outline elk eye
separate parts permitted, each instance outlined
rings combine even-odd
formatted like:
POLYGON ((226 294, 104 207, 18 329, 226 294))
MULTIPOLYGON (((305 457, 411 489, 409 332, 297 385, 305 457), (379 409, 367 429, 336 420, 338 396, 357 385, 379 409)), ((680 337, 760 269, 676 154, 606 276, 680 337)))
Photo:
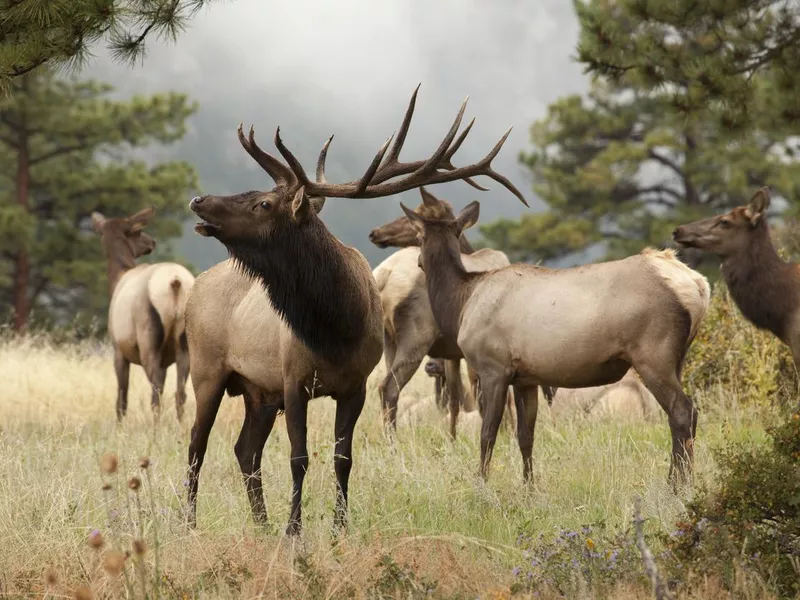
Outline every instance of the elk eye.
POLYGON ((727 228, 731 226, 731 222, 727 220, 721 220, 719 223, 720 226, 724 228, 727 228))
POLYGON ((260 203, 260 207, 266 210, 267 210, 271 209, 271 205, 269 201, 265 200, 260 203))

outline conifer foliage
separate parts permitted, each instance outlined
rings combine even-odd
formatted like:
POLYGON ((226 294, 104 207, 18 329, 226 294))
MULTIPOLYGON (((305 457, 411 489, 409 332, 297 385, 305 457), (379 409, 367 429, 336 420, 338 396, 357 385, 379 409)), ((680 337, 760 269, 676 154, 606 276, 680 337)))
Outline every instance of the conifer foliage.
POLYGON ((95 209, 110 217, 123 216, 147 206, 156 206, 157 217, 149 228, 159 243, 154 259, 170 254, 167 240, 181 234, 181 221, 187 214, 187 200, 197 187, 194 167, 182 161, 154 164, 134 157, 152 143, 169 144, 184 137, 187 120, 198 108, 183 95, 171 93, 116 102, 108 97, 113 88, 93 81, 70 81, 59 79, 46 69, 40 69, 12 81, 12 93, 0 101, 0 297, 0 305, 13 313, 0 315, 2 321, 13 315, 15 330, 25 331, 31 312, 56 319, 71 318, 78 312, 103 318, 108 299, 105 278, 105 258, 97 235, 91 232, 90 215, 95 209))
POLYGON ((143 56, 147 39, 154 37, 163 37, 173 40, 185 26, 188 19, 212 0, 0 0, 0 92, 7 92, 10 81, 43 65, 60 66, 71 63, 79 63, 86 57, 90 47, 101 40, 105 41, 113 57, 125 61, 133 61, 143 56))

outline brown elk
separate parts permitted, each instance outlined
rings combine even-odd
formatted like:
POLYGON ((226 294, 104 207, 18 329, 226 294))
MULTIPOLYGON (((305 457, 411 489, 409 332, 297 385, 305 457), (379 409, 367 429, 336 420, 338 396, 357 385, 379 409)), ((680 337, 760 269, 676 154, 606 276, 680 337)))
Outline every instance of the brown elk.
POLYGON ((677 483, 678 475, 690 475, 697 415, 691 400, 684 393, 679 379, 684 357, 707 310, 711 292, 706 278, 680 262, 673 251, 647 250, 625 259, 565 269, 544 269, 521 263, 481 274, 466 271, 458 251, 458 237, 478 220, 479 204, 473 201, 454 219, 427 219, 401 205, 421 238, 421 262, 427 278, 429 296, 436 321, 443 333, 455 337, 466 359, 478 374, 486 403, 481 434, 481 474, 486 478, 498 429, 503 415, 507 386, 513 385, 518 420, 517 435, 523 462, 523 476, 528 481, 532 468, 532 450, 537 409, 537 386, 544 385, 572 388, 597 386, 619 381, 632 366, 667 414, 672 435, 671 482, 677 483))
POLYGON ((114 363, 118 386, 116 409, 117 420, 121 420, 126 413, 127 407, 130 363, 142 366, 152 387, 152 406, 155 411, 159 409, 168 367, 175 362, 177 371, 176 407, 178 420, 182 420, 186 398, 185 387, 189 371, 188 347, 185 332, 184 314, 187 296, 194 283, 194 276, 182 265, 170 262, 136 265, 137 258, 151 253, 155 247, 155 240, 142 230, 154 215, 155 209, 151 207, 124 218, 107 218, 98 212, 93 212, 91 218, 94 229, 100 234, 107 259, 110 305, 108 315, 108 328, 114 351, 114 363))
POLYGON ((301 531, 301 496, 308 460, 306 432, 307 404, 311 398, 329 395, 336 401, 334 465, 337 484, 334 524, 338 529, 346 524, 349 474, 352 466, 353 432, 365 401, 367 379, 383 353, 383 332, 380 299, 369 265, 359 251, 345 246, 330 233, 318 216, 326 197, 377 198, 431 184, 487 175, 519 194, 510 182, 491 168, 491 162, 502 146, 507 134, 484 159, 470 166, 455 168, 450 160, 465 138, 469 127, 456 138, 466 101, 438 149, 427 160, 400 162, 399 155, 409 128, 418 91, 414 92, 398 133, 384 143, 361 179, 344 184, 328 184, 323 173, 330 138, 324 145, 317 164, 316 182, 309 179, 300 163, 275 132, 274 143, 287 163, 258 148, 252 128, 247 139, 239 128, 239 143, 277 184, 270 192, 252 191, 225 197, 207 196, 191 200, 191 209, 203 220, 194 227, 200 235, 214 237, 226 246, 233 259, 217 265, 199 277, 186 314, 197 411, 189 449, 189 524, 195 526, 199 473, 207 446, 208 437, 224 392, 245 397, 245 419, 235 450, 244 477, 254 519, 264 523, 267 518, 261 482, 261 454, 279 410, 284 410, 291 449, 292 497, 287 535, 301 531))
POLYGON ((682 247, 695 248, 715 254, 722 259, 721 272, 734 301, 744 316, 758 328, 770 331, 790 348, 795 363, 800 370, 800 265, 783 261, 773 245, 765 214, 770 204, 770 193, 768 187, 762 187, 753 196, 746 206, 737 207, 725 214, 679 226, 673 233, 673 240, 682 247))

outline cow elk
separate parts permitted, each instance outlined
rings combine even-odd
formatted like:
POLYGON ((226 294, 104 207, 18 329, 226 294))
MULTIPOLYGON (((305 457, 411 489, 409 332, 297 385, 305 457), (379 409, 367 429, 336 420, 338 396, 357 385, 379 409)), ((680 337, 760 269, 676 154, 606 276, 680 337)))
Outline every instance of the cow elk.
POLYGON ((523 477, 529 481, 532 469, 532 450, 537 412, 537 386, 544 385, 572 388, 596 386, 617 382, 633 367, 667 414, 672 437, 670 479, 674 484, 691 473, 697 413, 681 386, 680 377, 685 354, 695 336, 709 305, 710 291, 707 279, 678 260, 674 252, 649 249, 625 259, 565 269, 546 269, 523 263, 484 273, 467 272, 458 251, 458 237, 478 220, 479 204, 473 201, 454 219, 428 219, 401 205, 421 236, 421 262, 427 278, 431 306, 441 332, 456 339, 468 363, 477 371, 486 403, 481 434, 481 474, 486 478, 496 437, 503 414, 507 386, 513 385, 518 420, 517 435, 523 462, 523 477))
MULTIPOLYGON (((449 339, 439 331, 431 309, 424 272, 419 267, 420 251, 416 231, 407 216, 403 215, 393 221, 370 231, 370 240, 379 247, 397 246, 403 249, 390 256, 373 271, 380 291, 384 311, 385 351, 387 374, 379 389, 387 422, 393 430, 396 426, 396 413, 400 393, 413 375, 426 354, 434 359, 444 359, 440 376, 435 379, 437 406, 442 404, 440 389, 446 389, 450 404, 451 427, 450 432, 454 438, 460 403, 464 403, 466 411, 474 410, 476 398, 482 415, 483 405, 477 378, 473 370, 468 366, 469 389, 464 393, 460 368, 462 354, 454 339, 449 339)), ((505 254, 497 250, 483 249, 476 252, 463 233, 459 238, 461 257, 468 271, 485 271, 508 266, 510 262, 505 254)), ((452 204, 435 197, 421 187, 422 203, 414 210, 421 216, 434 219, 455 219, 452 204)), ((545 394, 551 402, 554 391, 548 387, 545 394)), ((513 405, 513 397, 509 389, 508 406, 513 405)))
MULTIPOLYGON (((409 245, 394 253, 373 270, 381 298, 384 321, 384 352, 387 372, 379 387, 385 423, 390 432, 395 432, 399 395, 416 371, 425 356, 444 359, 442 380, 450 408, 450 433, 454 438, 458 414, 461 403, 468 412, 475 409, 474 389, 465 392, 460 369, 461 353, 454 340, 441 335, 431 310, 424 273, 419 267, 419 246, 409 245)), ((497 268, 511 264, 504 253, 490 249, 474 251, 464 236, 459 239, 462 258, 468 270, 481 271, 497 268)), ((392 245, 395 240, 402 244, 408 243, 407 230, 415 231, 408 223, 407 217, 402 217, 370 232, 370 241, 381 247, 392 245)), ((434 197, 430 192, 421 187, 422 202, 416 212, 434 217, 439 215, 453 217, 451 205, 434 197)))
POLYGON ((187 309, 187 324, 197 411, 189 448, 189 525, 196 526, 196 502, 199 475, 209 435, 224 392, 245 397, 245 419, 235 448, 255 521, 267 522, 261 476, 262 451, 279 410, 284 410, 291 450, 292 496, 287 535, 301 532, 301 497, 308 460, 306 421, 308 400, 327 395, 336 400, 334 466, 337 485, 334 524, 337 529, 346 525, 348 489, 354 429, 365 401, 367 379, 383 353, 383 330, 380 297, 368 263, 357 250, 345 246, 330 233, 318 216, 326 197, 377 198, 431 184, 487 175, 519 194, 508 181, 490 167, 507 134, 481 162, 456 169, 450 160, 465 138, 469 127, 456 138, 466 101, 438 149, 427 160, 400 162, 399 157, 413 114, 417 91, 414 92, 398 133, 385 142, 360 179, 339 185, 325 181, 325 161, 330 139, 324 144, 317 163, 316 180, 312 181, 276 131, 274 142, 286 163, 257 146, 252 127, 247 138, 239 127, 239 143, 276 183, 271 192, 251 191, 225 197, 209 196, 194 198, 189 206, 201 219, 194 231, 219 240, 233 257, 199 276, 187 309))
POLYGON ((796 366, 800 370, 800 265, 783 261, 773 245, 765 214, 770 204, 770 193, 768 187, 762 187, 753 196, 747 205, 738 207, 725 214, 679 226, 673 233, 673 239, 679 246, 698 249, 715 254, 722 259, 720 269, 733 300, 746 319, 760 329, 769 331, 790 348, 796 366))
POLYGON ((182 420, 186 399, 185 388, 189 370, 188 346, 185 331, 184 313, 188 294, 194 283, 194 276, 182 265, 170 262, 136 265, 137 258, 151 253, 155 247, 154 239, 142 231, 154 214, 155 208, 147 208, 125 218, 107 218, 98 212, 91 213, 93 228, 100 234, 107 259, 110 305, 108 315, 108 328, 114 351, 114 363, 118 386, 116 416, 120 422, 127 412, 130 363, 142 366, 152 387, 152 408, 158 412, 168 367, 175 362, 177 371, 176 407, 178 420, 182 420))

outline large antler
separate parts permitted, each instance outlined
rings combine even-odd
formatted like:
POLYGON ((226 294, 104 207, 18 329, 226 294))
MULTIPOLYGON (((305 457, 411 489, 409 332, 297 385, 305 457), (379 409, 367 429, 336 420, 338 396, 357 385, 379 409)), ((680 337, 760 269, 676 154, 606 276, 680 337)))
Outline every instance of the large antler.
POLYGON ((239 140, 249 154, 266 170, 279 186, 298 187, 304 185, 309 196, 330 197, 371 198, 389 196, 425 185, 430 185, 462 179, 474 187, 484 191, 489 190, 474 182, 471 178, 480 175, 488 176, 501 184, 528 206, 524 196, 506 177, 493 170, 491 163, 499 152, 511 131, 510 127, 487 155, 477 163, 464 167, 454 167, 452 158, 462 144, 474 124, 474 118, 456 139, 469 97, 464 100, 450 129, 435 152, 428 159, 404 163, 398 159, 410 127, 419 88, 419 84, 412 96, 399 131, 384 143, 361 178, 347 183, 335 184, 326 182, 323 174, 327 150, 331 140, 327 141, 320 154, 317 169, 317 181, 310 181, 300 162, 284 144, 280 136, 280 127, 275 131, 274 144, 289 165, 284 165, 275 157, 260 149, 254 140, 252 126, 247 140, 239 127, 239 140), (401 176, 406 176, 399 180, 388 181, 401 176))

